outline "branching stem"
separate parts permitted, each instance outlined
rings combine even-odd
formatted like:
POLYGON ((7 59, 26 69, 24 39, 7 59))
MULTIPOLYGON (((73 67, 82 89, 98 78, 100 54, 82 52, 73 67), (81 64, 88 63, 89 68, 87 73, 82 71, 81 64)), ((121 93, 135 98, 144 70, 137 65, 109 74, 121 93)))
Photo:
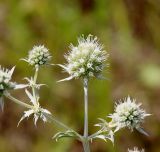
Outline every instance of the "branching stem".
POLYGON ((6 97, 17 104, 21 105, 21 106, 31 109, 29 108, 33 108, 34 107, 21 101, 12 96, 11 96, 9 92, 6 92, 4 93, 5 97, 6 97))

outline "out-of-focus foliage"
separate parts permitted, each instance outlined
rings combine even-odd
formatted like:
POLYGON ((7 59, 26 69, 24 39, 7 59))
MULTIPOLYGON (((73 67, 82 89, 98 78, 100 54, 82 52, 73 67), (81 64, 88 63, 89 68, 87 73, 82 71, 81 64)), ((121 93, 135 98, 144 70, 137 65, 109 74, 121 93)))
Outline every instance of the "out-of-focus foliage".
MULTIPOLYGON (((27 53, 35 44, 44 44, 50 51, 53 56, 52 63, 65 63, 63 54, 68 51, 68 47, 72 41, 75 44, 77 36, 90 34, 97 35, 104 44, 106 49, 110 54, 110 68, 105 72, 105 76, 111 80, 109 81, 91 80, 89 90, 89 119, 90 133, 92 133, 97 129, 92 125, 98 122, 97 117, 104 117, 113 111, 113 104, 119 99, 129 95, 136 98, 141 102, 148 112, 154 114, 146 121, 145 130, 148 130, 150 137, 145 137, 137 132, 130 133, 129 131, 123 130, 116 135, 115 147, 109 141, 107 144, 100 141, 92 142, 92 152, 125 152, 129 148, 136 146, 145 148, 147 152, 159 152, 160 146, 160 118, 159 105, 160 101, 159 97, 160 85, 160 17, 160 0, 74 0, 0 0, 0 64, 7 67, 11 67, 17 64, 14 76, 15 81, 24 82, 22 78, 33 73, 33 69, 24 62, 19 60, 27 55, 27 53)), ((57 143, 51 139, 52 135, 60 130, 56 125, 39 123, 36 129, 31 121, 25 121, 17 128, 17 123, 22 113, 22 108, 6 100, 4 112, 0 114, 0 152, 41 152, 45 151, 50 152, 77 152, 82 151, 80 143, 69 139, 63 140, 57 143)), ((43 87, 41 91, 41 102, 43 106, 47 108, 62 121, 76 129, 81 133, 83 132, 83 94, 82 83, 77 80, 57 84, 56 81, 63 78, 65 76, 58 67, 48 67, 40 70, 39 82, 46 83, 49 87, 43 87)), ((15 91, 14 95, 23 100, 27 100, 23 92, 15 91)))

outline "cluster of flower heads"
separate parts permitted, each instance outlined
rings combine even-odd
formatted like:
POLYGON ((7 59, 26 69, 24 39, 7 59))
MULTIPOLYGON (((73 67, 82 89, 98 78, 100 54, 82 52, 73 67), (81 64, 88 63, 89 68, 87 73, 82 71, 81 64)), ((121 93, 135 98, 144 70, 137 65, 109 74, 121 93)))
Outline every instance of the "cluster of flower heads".
MULTIPOLYGON (((101 78, 103 69, 106 65, 105 62, 109 56, 107 52, 103 48, 103 47, 99 42, 97 38, 89 34, 86 40, 83 36, 78 39, 78 46, 70 45, 70 51, 65 57, 68 63, 64 65, 58 64, 60 66, 71 76, 60 81, 70 80, 74 78, 85 78, 89 79, 90 77, 94 77, 101 78)), ((108 123, 105 119, 100 119, 101 123, 94 125, 100 127, 100 129, 95 136, 89 139, 91 140, 95 138, 99 138, 105 140, 110 139, 114 144, 114 133, 122 128, 127 127, 132 130, 135 129, 146 135, 148 134, 141 128, 141 124, 144 120, 145 117, 150 116, 144 110, 140 108, 141 104, 136 104, 135 100, 128 97, 124 101, 117 104, 115 108, 115 112, 108 116, 113 119, 108 123)), ((43 84, 36 84, 33 77, 29 78, 25 78, 29 83, 25 85, 22 84, 18 85, 15 83, 11 82, 11 78, 14 71, 15 66, 10 70, 2 68, 0 67, 0 104, 2 107, 2 96, 5 90, 15 89, 29 87, 39 89, 43 84)), ((39 101, 39 96, 33 93, 33 95, 26 89, 25 91, 30 100, 31 104, 32 105, 28 105, 29 110, 25 111, 18 124, 23 120, 33 115, 34 121, 35 126, 40 117, 44 122, 48 121, 47 116, 52 114, 46 109, 41 108, 39 101)), ((38 67, 42 65, 48 64, 51 57, 48 49, 41 45, 39 46, 34 46, 32 50, 29 53, 28 58, 23 59, 38 70, 38 67)), ((128 149, 128 152, 144 152, 144 150, 139 150, 135 146, 133 150, 128 149)))
POLYGON ((42 45, 38 46, 34 46, 32 50, 30 51, 27 59, 22 59, 27 62, 31 65, 36 67, 40 67, 39 66, 47 64, 51 58, 50 54, 47 48, 46 48, 42 45))
POLYGON ((135 146, 133 150, 129 149, 128 148, 128 152, 144 152, 144 149, 140 150, 136 147, 135 146))
POLYGON ((121 102, 115 106, 115 112, 108 117, 112 118, 112 123, 115 124, 116 128, 116 130, 118 130, 122 128, 127 127, 132 130, 135 128, 136 129, 142 133, 147 135, 143 129, 141 127, 141 123, 143 123, 145 117, 150 115, 151 114, 147 114, 141 107, 140 109, 141 104, 137 104, 134 99, 132 101, 129 96, 123 101, 125 102, 121 102))
POLYGON ((108 56, 107 52, 103 49, 103 47, 99 42, 97 38, 98 37, 94 37, 91 35, 87 35, 89 36, 85 39, 83 36, 78 39, 78 44, 79 45, 75 46, 71 44, 70 49, 70 51, 65 57, 68 63, 64 64, 66 65, 62 65, 58 64, 71 76, 67 78, 62 80, 62 81, 74 79, 72 78, 80 78, 80 77, 84 78, 95 77, 93 76, 100 78, 103 68, 106 66, 105 61, 107 60, 108 56))

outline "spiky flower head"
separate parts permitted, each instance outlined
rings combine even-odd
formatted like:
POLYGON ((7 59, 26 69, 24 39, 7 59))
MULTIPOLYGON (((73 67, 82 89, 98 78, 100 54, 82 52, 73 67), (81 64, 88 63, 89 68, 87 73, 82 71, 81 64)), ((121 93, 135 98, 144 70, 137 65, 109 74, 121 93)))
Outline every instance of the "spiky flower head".
POLYGON ((137 147, 133 147, 135 148, 133 150, 129 149, 128 148, 128 152, 144 152, 144 149, 140 150, 139 151, 137 147))
POLYGON ((98 38, 91 35, 88 35, 88 36, 85 40, 84 36, 80 37, 78 40, 78 44, 79 45, 75 46, 71 44, 70 49, 70 51, 65 57, 68 63, 65 65, 59 65, 71 76, 67 78, 62 80, 62 81, 66 80, 70 80, 73 78, 80 78, 80 77, 84 78, 95 77, 100 77, 104 67, 106 66, 105 61, 106 61, 108 57, 108 53, 104 50, 102 45, 100 44, 99 43, 98 38))
POLYGON ((11 81, 12 75, 14 71, 15 67, 14 66, 11 70, 3 68, 0 66, 0 98, 2 96, 5 90, 14 89, 16 86, 16 84, 12 82, 11 81))
POLYGON ((141 128, 141 123, 144 122, 145 117, 150 115, 151 114, 147 114, 141 107, 140 109, 141 104, 137 104, 135 101, 135 99, 132 99, 128 96, 125 100, 124 98, 124 102, 120 102, 120 103, 116 105, 115 110, 115 112, 108 117, 111 117, 112 119, 113 124, 115 124, 116 128, 116 130, 118 130, 122 128, 127 127, 132 130, 135 128, 136 129, 140 132, 146 135, 148 134, 141 128))
POLYGON ((34 46, 32 50, 29 51, 28 58, 26 59, 22 59, 27 62, 31 65, 36 67, 40 67, 39 66, 47 64, 51 58, 51 56, 47 48, 45 47, 43 46, 45 45, 41 45, 37 46, 34 46))
POLYGON ((11 70, 3 68, 0 66, 0 106, 3 111, 4 106, 3 95, 5 95, 6 91, 16 89, 21 89, 27 87, 27 85, 23 84, 18 84, 14 82, 11 81, 13 72, 14 72, 15 67, 14 66, 11 70))

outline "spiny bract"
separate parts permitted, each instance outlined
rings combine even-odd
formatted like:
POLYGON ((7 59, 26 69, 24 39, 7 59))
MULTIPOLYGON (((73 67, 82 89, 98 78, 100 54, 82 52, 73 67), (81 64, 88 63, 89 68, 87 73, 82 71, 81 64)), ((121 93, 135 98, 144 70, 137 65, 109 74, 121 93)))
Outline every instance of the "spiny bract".
POLYGON ((26 118, 30 117, 32 114, 34 117, 34 123, 36 127, 37 120, 40 118, 45 122, 47 122, 47 118, 46 115, 51 115, 51 113, 46 109, 44 109, 40 107, 39 99, 38 95, 37 97, 35 97, 26 89, 25 91, 30 100, 30 101, 32 104, 31 108, 29 110, 25 111, 24 112, 24 113, 19 122, 18 123, 19 126, 20 122, 26 118))

